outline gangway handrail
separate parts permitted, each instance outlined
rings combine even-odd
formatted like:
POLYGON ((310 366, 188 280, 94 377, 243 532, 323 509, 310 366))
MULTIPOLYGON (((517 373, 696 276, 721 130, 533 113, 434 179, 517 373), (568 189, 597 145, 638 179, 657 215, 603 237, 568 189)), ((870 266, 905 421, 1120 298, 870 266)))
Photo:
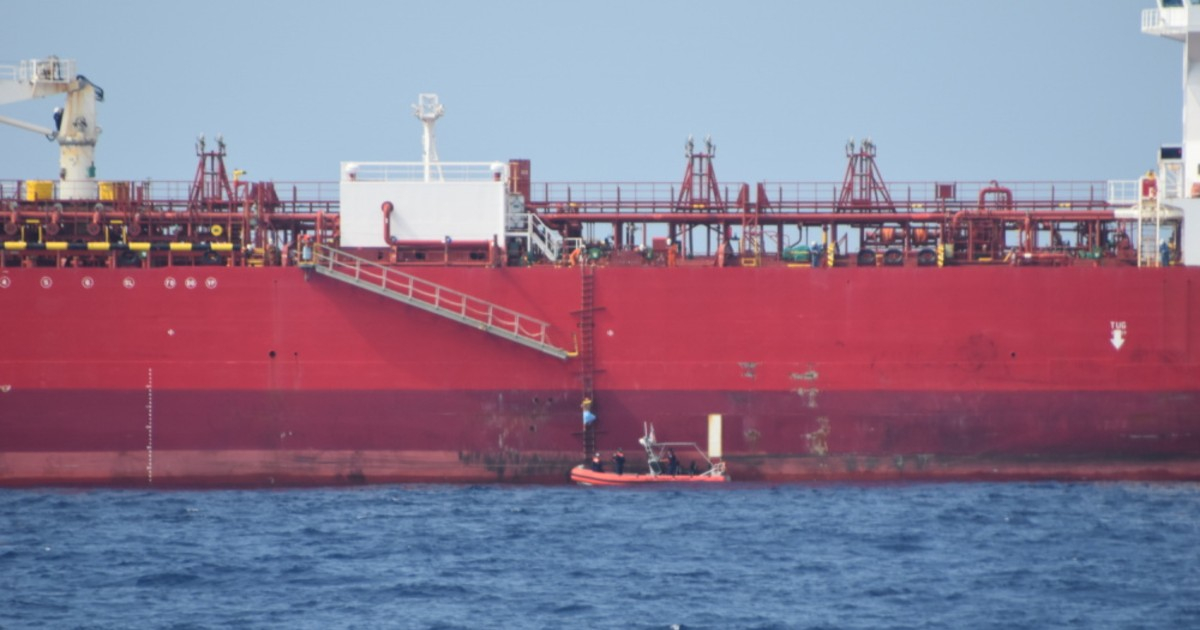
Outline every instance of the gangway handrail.
POLYGON ((463 323, 478 327, 486 332, 511 340, 560 358, 567 358, 571 353, 554 345, 550 338, 551 324, 402 271, 397 268, 368 260, 326 245, 314 244, 311 260, 302 266, 326 275, 463 323))

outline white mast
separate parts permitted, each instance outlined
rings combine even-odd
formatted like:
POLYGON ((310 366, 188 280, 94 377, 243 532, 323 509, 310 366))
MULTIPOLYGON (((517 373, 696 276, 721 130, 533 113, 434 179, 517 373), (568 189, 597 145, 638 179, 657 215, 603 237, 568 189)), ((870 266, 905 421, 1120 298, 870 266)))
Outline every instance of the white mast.
POLYGON ((431 174, 431 169, 436 167, 439 181, 443 181, 443 174, 439 162, 436 145, 435 126, 436 122, 444 114, 444 107, 439 103, 437 94, 419 94, 419 104, 413 105, 414 115, 422 121, 424 129, 423 138, 423 148, 424 182, 432 181, 431 174))

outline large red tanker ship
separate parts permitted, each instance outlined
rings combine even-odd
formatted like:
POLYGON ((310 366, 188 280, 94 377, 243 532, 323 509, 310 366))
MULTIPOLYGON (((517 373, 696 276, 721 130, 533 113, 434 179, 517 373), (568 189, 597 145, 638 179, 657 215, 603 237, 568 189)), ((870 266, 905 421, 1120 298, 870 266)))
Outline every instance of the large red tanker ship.
MULTIPOLYGON (((1200 225, 1193 176, 1200 149, 1165 147, 1155 173, 1130 182, 917 182, 887 185, 870 142, 849 144, 843 182, 719 184, 711 144, 689 148, 680 183, 535 183, 529 162, 438 163, 431 130, 442 110, 427 94, 416 108, 429 133, 421 163, 342 163, 337 184, 243 182, 224 171, 225 144, 197 146, 199 166, 191 182, 96 182, 90 171, 99 88, 74 72, 72 62, 52 58, 25 62, 0 75, 0 100, 62 93, 68 106, 52 133, 64 147, 59 181, 0 181, 0 485, 218 486, 436 481, 562 482, 585 455, 633 446, 647 421, 666 439, 704 443, 738 481, 945 479, 1200 479, 1200 225)), ((1173 37, 1187 33, 1187 7, 1167 2, 1143 16, 1143 31, 1173 37)))

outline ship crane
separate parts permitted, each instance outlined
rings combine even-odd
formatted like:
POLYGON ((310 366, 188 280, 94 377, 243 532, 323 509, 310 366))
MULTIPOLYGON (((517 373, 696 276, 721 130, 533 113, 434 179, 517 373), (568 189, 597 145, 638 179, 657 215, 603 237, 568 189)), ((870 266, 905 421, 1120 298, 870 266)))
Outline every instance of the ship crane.
POLYGON ((52 56, 44 59, 23 61, 17 66, 0 66, 0 105, 60 94, 66 94, 66 105, 55 110, 55 129, 48 128, 0 115, 1 123, 42 134, 60 145, 60 161, 58 198, 67 200, 80 199, 97 199, 98 191, 94 156, 95 148, 101 129, 96 123, 96 103, 104 100, 104 91, 82 75, 75 74, 75 62, 52 56))

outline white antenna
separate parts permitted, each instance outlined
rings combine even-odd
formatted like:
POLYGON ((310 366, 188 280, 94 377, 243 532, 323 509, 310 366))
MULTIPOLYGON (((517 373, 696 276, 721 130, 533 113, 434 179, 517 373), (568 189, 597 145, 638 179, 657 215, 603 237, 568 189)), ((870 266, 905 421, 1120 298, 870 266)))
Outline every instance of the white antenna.
POLYGON ((423 138, 423 148, 424 182, 432 181, 431 176, 432 167, 437 169, 438 181, 443 181, 443 174, 439 162, 436 145, 435 126, 436 122, 444 114, 444 107, 439 103, 437 94, 419 94, 419 104, 413 105, 414 115, 422 121, 424 129, 423 138))

